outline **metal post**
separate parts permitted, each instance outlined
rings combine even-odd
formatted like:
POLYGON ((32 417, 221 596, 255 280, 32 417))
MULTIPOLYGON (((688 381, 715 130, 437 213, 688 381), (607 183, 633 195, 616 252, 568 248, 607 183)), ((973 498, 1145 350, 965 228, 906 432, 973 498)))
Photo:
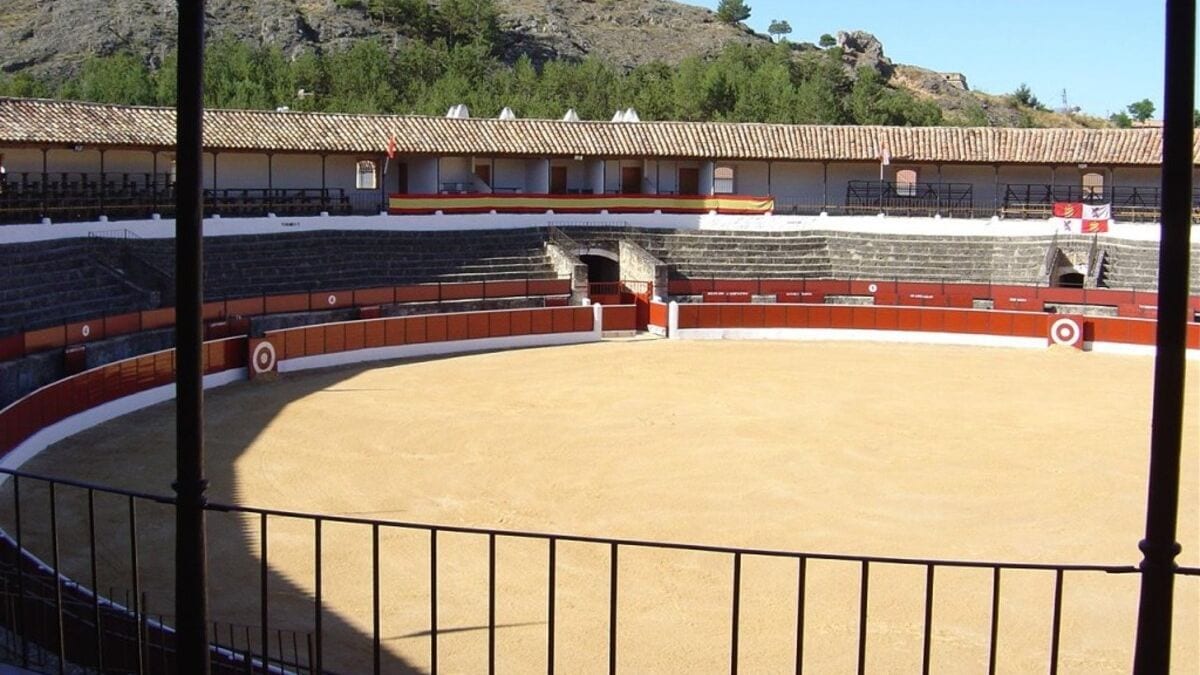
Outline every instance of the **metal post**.
POLYGON ((99 193, 99 199, 100 213, 103 214, 105 208, 106 186, 105 150, 102 147, 99 151, 100 178, 99 193))
MULTIPOLYGON (((205 0, 178 3, 177 135, 176 292, 176 392, 176 451, 177 477, 173 487, 177 494, 175 593, 179 673, 190 675, 203 675, 209 672, 206 545, 204 508, 206 503, 203 453, 202 306, 203 169, 202 165, 204 16, 205 0)), ((214 152, 214 187, 216 179, 216 157, 214 152)))
POLYGON ((1138 545, 1144 556, 1140 566, 1142 572, 1134 671, 1138 675, 1169 673, 1175 561, 1181 548, 1176 539, 1185 371, 1185 349, 1192 191, 1195 25, 1196 17, 1195 0, 1166 0, 1166 29, 1162 195, 1163 201, 1159 256, 1158 314, 1146 526, 1146 536, 1138 545))

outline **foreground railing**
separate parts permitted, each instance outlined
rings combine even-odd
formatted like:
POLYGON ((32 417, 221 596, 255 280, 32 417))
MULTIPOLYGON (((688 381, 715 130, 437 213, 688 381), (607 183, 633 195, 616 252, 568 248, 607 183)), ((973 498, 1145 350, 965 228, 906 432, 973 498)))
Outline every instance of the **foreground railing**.
MULTIPOLYGON (((309 672, 325 672, 326 667, 380 673, 396 666, 397 657, 386 648, 382 624, 392 621, 384 597, 398 589, 387 587, 381 573, 385 538, 396 532, 410 536, 403 552, 416 569, 423 566, 426 609, 427 671, 439 672, 439 662, 465 647, 460 640, 447 649, 438 641, 462 630, 442 620, 438 610, 467 601, 461 588, 439 579, 451 560, 470 550, 484 557, 471 566, 481 576, 476 600, 487 616, 474 658, 496 671, 498 643, 498 609, 516 601, 498 583, 498 548, 521 542, 540 544, 520 569, 501 569, 511 589, 511 575, 520 572, 544 588, 544 647, 521 655, 527 671, 542 663, 547 672, 569 668, 580 635, 564 630, 560 613, 568 608, 579 622, 577 598, 564 605, 561 574, 578 574, 579 546, 599 561, 588 584, 597 590, 593 621, 605 624, 602 638, 609 673, 619 666, 639 671, 636 660, 688 628, 661 626, 658 636, 621 628, 641 619, 631 600, 655 597, 642 576, 648 563, 655 578, 695 563, 694 553, 705 556, 706 567, 724 587, 724 609, 707 607, 712 617, 724 616, 724 659, 733 674, 754 654, 743 646, 755 635, 744 591, 766 580, 791 609, 790 658, 796 673, 812 667, 809 653, 822 647, 831 619, 821 614, 830 607, 816 598, 831 591, 814 565, 834 565, 851 586, 837 588, 840 607, 854 606, 851 631, 856 672, 865 672, 874 648, 890 653, 895 645, 874 643, 876 614, 885 625, 900 619, 891 603, 880 603, 875 584, 888 591, 899 573, 918 583, 920 599, 908 618, 921 628, 908 648, 919 651, 920 671, 929 672, 940 648, 947 648, 939 623, 940 601, 969 597, 981 604, 970 611, 986 617, 987 629, 979 646, 980 668, 994 674, 1004 663, 1002 646, 1029 639, 1027 628, 1038 606, 1023 606, 1029 588, 1050 588, 1048 602, 1034 601, 1049 613, 1037 621, 1046 627, 1040 639, 1047 663, 1037 669, 1056 673, 1063 659, 1064 625, 1090 631, 1093 625, 1063 622, 1073 585, 1106 595, 1104 578, 1138 573, 1133 565, 1046 564, 866 556, 733 547, 427 524, 214 503, 207 506, 211 518, 234 516, 257 570, 257 583, 235 588, 221 583, 234 563, 213 558, 214 597, 235 593, 258 611, 258 627, 217 629, 214 640, 228 633, 236 648, 214 649, 220 672, 309 672), (291 587, 285 598, 273 566, 276 528, 304 540, 287 550, 309 550, 313 582, 310 588, 291 587), (327 627, 341 619, 326 596, 330 588, 349 585, 369 600, 369 630, 331 640, 327 627), (311 662, 304 639, 273 627, 280 615, 272 605, 283 600, 287 606, 282 615, 298 630, 311 633, 311 662), (982 593, 963 590, 964 572, 984 579, 982 593), (1009 608, 1002 591, 1011 584, 1023 591, 1009 608), (347 541, 369 542, 352 548, 370 559, 353 561, 347 541), (766 561, 774 561, 774 574, 764 574, 766 561), (1004 631, 1008 622, 1020 624, 1011 635, 1004 631), (791 561, 790 573, 777 567, 783 561, 791 561), (293 610, 307 603, 307 618, 293 610), (571 545, 569 564, 561 561, 571 545)), ((124 574, 136 585, 169 586, 169 579, 151 579, 145 561, 171 534, 156 518, 167 519, 174 498, 1 469, 8 483, 4 519, 18 546, 44 557, 50 583, 35 584, 29 566, 17 564, 11 592, 22 606, 36 601, 54 609, 49 624, 33 632, 23 612, 0 612, 0 621, 23 650, 40 649, 89 673, 101 665, 105 645, 99 622, 87 623, 92 611, 72 611, 67 576, 78 573, 95 585, 98 571, 124 574), (108 541, 125 542, 127 555, 118 561, 108 541), (75 563, 66 564, 64 552, 73 545, 75 563), (82 507, 78 522, 65 516, 82 507)), ((173 672, 172 651, 164 647, 153 662, 141 659, 127 667, 132 672, 173 672)), ((134 637, 140 654, 150 637, 140 629, 134 637)), ((1088 657, 1073 640, 1072 660, 1088 657)), ((1184 567, 1181 575, 1196 576, 1200 570, 1184 567)), ((1094 621, 1109 622, 1115 617, 1091 616, 1094 621)), ((686 617, 703 608, 682 608, 686 617)))

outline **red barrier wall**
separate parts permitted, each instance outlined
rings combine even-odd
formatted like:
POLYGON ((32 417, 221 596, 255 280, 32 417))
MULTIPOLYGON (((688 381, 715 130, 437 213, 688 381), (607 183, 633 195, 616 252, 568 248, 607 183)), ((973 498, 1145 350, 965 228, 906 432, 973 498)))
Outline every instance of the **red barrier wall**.
MULTIPOLYGON (((98 367, 55 382, 33 392, 0 411, 0 455, 7 453, 41 429, 88 409, 174 381, 174 349, 139 356, 98 367)), ((205 375, 246 366, 246 338, 239 337, 205 343, 203 359, 205 375)))
MULTIPOLYGON (((435 314, 352 321, 293 328, 267 332, 263 339, 274 347, 277 361, 367 348, 447 341, 553 333, 586 332, 592 330, 594 316, 592 307, 571 306, 567 307, 485 311, 448 314, 435 314)), ((634 322, 633 306, 605 307, 606 327, 611 310, 628 310, 630 326, 634 322)))
MULTIPOLYGON (((778 304, 680 304, 679 309, 679 328, 794 328, 920 331, 1042 338, 1047 336, 1052 315, 1040 312, 1022 312, 944 308, 859 305, 778 304)), ((1152 320, 1103 317, 1076 317, 1083 322, 1084 341, 1144 345, 1154 345, 1156 322, 1152 320)), ((1190 322, 1187 328, 1188 348, 1200 350, 1200 324, 1190 322)))
POLYGON ((603 305, 603 330, 608 331, 635 331, 637 327, 637 305, 603 305))
MULTIPOLYGON (((212 321, 265 314, 301 312, 397 303, 566 295, 571 293, 570 279, 543 279, 539 280, 515 280, 397 286, 362 289, 349 289, 255 297, 204 303, 202 310, 203 320, 212 321)), ((42 329, 0 338, 0 361, 14 359, 33 353, 135 332, 174 326, 174 308, 163 308, 94 319, 42 329)))

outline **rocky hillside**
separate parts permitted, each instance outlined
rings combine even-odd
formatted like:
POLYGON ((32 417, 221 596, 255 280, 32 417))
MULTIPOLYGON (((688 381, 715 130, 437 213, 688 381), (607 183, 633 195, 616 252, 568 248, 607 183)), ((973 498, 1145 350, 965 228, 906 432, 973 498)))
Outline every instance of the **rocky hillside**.
MULTIPOLYGON (((577 59, 590 55, 627 69, 653 60, 674 64, 690 56, 715 54, 731 43, 764 44, 770 39, 743 27, 721 23, 710 10, 667 0, 495 0, 501 13, 499 48, 507 61, 527 53, 536 63, 556 58, 577 59)), ((128 49, 158 63, 174 46, 175 0, 107 0, 98 3, 79 0, 4 0, 0 18, 0 73, 26 73, 58 79, 69 78, 87 57, 128 49)), ((342 49, 360 38, 380 37, 395 45, 408 38, 371 21, 363 7, 365 0, 207 0, 210 36, 276 45, 291 57, 307 50, 342 49)), ((848 71, 863 65, 877 69, 892 85, 938 103, 948 123, 981 125, 1092 126, 1106 124, 1099 120, 1015 108, 1006 98, 970 92, 964 75, 938 73, 914 66, 892 64, 873 35, 856 33, 837 33, 848 71)), ((795 46, 797 53, 817 48, 803 43, 795 46)))

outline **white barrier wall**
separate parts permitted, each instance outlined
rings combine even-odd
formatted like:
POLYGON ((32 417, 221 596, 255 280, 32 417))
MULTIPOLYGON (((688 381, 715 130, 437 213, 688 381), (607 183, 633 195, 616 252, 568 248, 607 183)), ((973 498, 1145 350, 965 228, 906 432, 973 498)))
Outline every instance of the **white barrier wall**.
MULTIPOLYGON (((1049 236, 1063 231, 1055 221, 1017 221, 857 216, 754 216, 663 214, 571 214, 470 214, 466 215, 289 217, 281 218, 207 218, 204 227, 206 236, 265 234, 326 230, 355 231, 413 231, 497 229, 556 226, 569 228, 570 224, 609 225, 686 230, 714 230, 749 232, 796 231, 825 231, 942 236, 1049 236)), ((8 225, 0 227, 0 244, 87 237, 90 232, 124 228, 143 238, 173 238, 174 220, 159 220, 8 225)), ((1158 241, 1159 229, 1156 225, 1114 223, 1105 237, 1117 240, 1158 241)), ((1200 226, 1193 226, 1192 241, 1200 241, 1200 226)))

